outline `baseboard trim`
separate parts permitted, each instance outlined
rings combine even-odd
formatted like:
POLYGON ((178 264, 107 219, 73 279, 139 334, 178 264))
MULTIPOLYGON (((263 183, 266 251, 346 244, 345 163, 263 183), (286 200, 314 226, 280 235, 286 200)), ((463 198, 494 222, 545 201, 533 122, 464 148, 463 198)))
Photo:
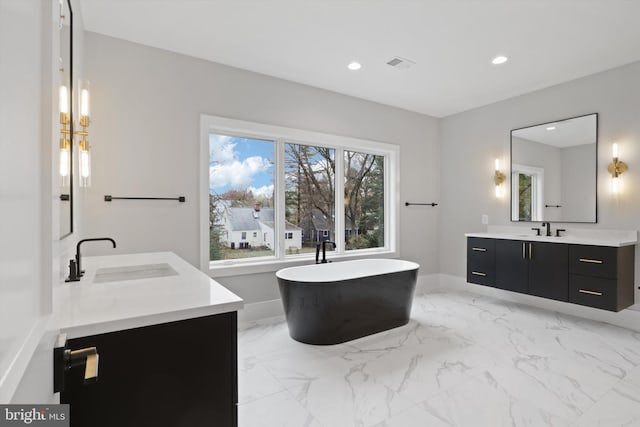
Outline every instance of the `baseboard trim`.
POLYGON ((284 315, 284 311, 281 299, 272 299, 274 300, 262 301, 254 303, 245 304, 243 310, 238 312, 238 322, 249 322, 284 315))

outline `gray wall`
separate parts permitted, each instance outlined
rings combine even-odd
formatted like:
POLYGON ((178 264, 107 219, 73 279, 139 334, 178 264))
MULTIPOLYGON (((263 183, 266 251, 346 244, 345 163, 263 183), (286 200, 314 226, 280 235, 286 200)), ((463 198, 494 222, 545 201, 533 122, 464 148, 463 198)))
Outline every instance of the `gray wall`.
MULTIPOLYGON (((91 82, 92 96, 90 138, 93 148, 93 187, 82 191, 82 237, 109 235, 119 243, 116 250, 87 246, 87 254, 123 253, 172 250, 197 267, 199 258, 198 186, 199 118, 200 113, 399 144, 401 148, 401 201, 438 201, 439 178, 438 121, 434 118, 286 81, 92 33, 85 33, 84 73, 91 82), (188 203, 134 202, 103 202, 104 194, 118 195, 161 196, 185 195, 188 203)), ((421 263, 421 274, 438 272, 437 234, 438 210, 430 207, 402 208, 400 212, 400 257, 421 263)), ((219 279, 249 303, 279 297, 273 273, 219 279)))
POLYGON ((575 146, 561 149, 562 165, 562 212, 563 218, 570 218, 576 221, 587 221, 592 217, 593 207, 596 200, 596 195, 594 191, 587 194, 575 190, 582 187, 596 189, 596 177, 590 166, 596 164, 596 156, 593 143, 575 146))
POLYGON ((495 157, 509 158, 510 130, 527 126, 595 112, 599 113, 598 186, 598 224, 563 224, 563 228, 640 229, 640 152, 638 148, 640 141, 640 62, 622 67, 444 118, 440 122, 441 170, 445 172, 442 177, 439 243, 441 273, 459 276, 465 276, 465 242, 464 233, 486 231, 481 222, 481 214, 489 214, 489 224, 510 225, 509 197, 498 201, 493 195, 493 170, 495 157), (610 191, 610 176, 607 171, 607 165, 611 160, 611 143, 617 140, 620 144, 620 156, 629 166, 629 171, 623 176, 626 191, 617 198, 610 191))

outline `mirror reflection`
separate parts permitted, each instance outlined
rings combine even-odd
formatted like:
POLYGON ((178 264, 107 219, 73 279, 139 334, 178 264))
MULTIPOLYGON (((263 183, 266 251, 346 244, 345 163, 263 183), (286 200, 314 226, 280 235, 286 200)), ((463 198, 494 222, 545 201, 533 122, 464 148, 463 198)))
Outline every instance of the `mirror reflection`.
POLYGON ((556 121, 511 131, 511 221, 585 222, 592 223, 597 222, 597 203, 596 186, 597 164, 597 113, 556 121))
POLYGON ((60 239, 66 237, 73 231, 72 204, 72 188, 73 184, 72 173, 72 146, 71 142, 72 136, 72 104, 71 100, 72 88, 72 15, 70 0, 59 0, 60 15, 59 28, 60 33, 59 82, 58 100, 60 117, 60 136, 58 156, 59 173, 60 223, 60 239))

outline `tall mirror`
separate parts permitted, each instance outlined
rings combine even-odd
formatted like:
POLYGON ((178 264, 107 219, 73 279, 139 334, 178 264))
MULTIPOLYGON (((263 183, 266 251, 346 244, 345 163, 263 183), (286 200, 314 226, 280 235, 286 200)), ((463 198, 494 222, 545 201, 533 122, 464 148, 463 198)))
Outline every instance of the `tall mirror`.
POLYGON ((59 95, 60 137, 58 150, 59 162, 59 169, 58 173, 60 206, 60 239, 65 238, 73 232, 73 170, 72 164, 73 106, 72 99, 73 89, 72 84, 73 80, 72 71, 72 12, 70 0, 58 0, 60 13, 59 24, 60 39, 59 74, 59 95))
POLYGON ((586 115, 513 130, 511 132, 511 221, 537 221, 597 223, 597 152, 598 114, 586 115))

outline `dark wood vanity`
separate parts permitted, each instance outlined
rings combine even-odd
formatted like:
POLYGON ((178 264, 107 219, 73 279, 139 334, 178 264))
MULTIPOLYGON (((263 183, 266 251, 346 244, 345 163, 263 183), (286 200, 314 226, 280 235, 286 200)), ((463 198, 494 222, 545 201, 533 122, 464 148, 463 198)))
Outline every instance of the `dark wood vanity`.
POLYGON ((497 238, 467 237, 467 282, 601 309, 612 311, 619 311, 634 304, 634 271, 635 245, 630 245, 618 247, 497 238))

